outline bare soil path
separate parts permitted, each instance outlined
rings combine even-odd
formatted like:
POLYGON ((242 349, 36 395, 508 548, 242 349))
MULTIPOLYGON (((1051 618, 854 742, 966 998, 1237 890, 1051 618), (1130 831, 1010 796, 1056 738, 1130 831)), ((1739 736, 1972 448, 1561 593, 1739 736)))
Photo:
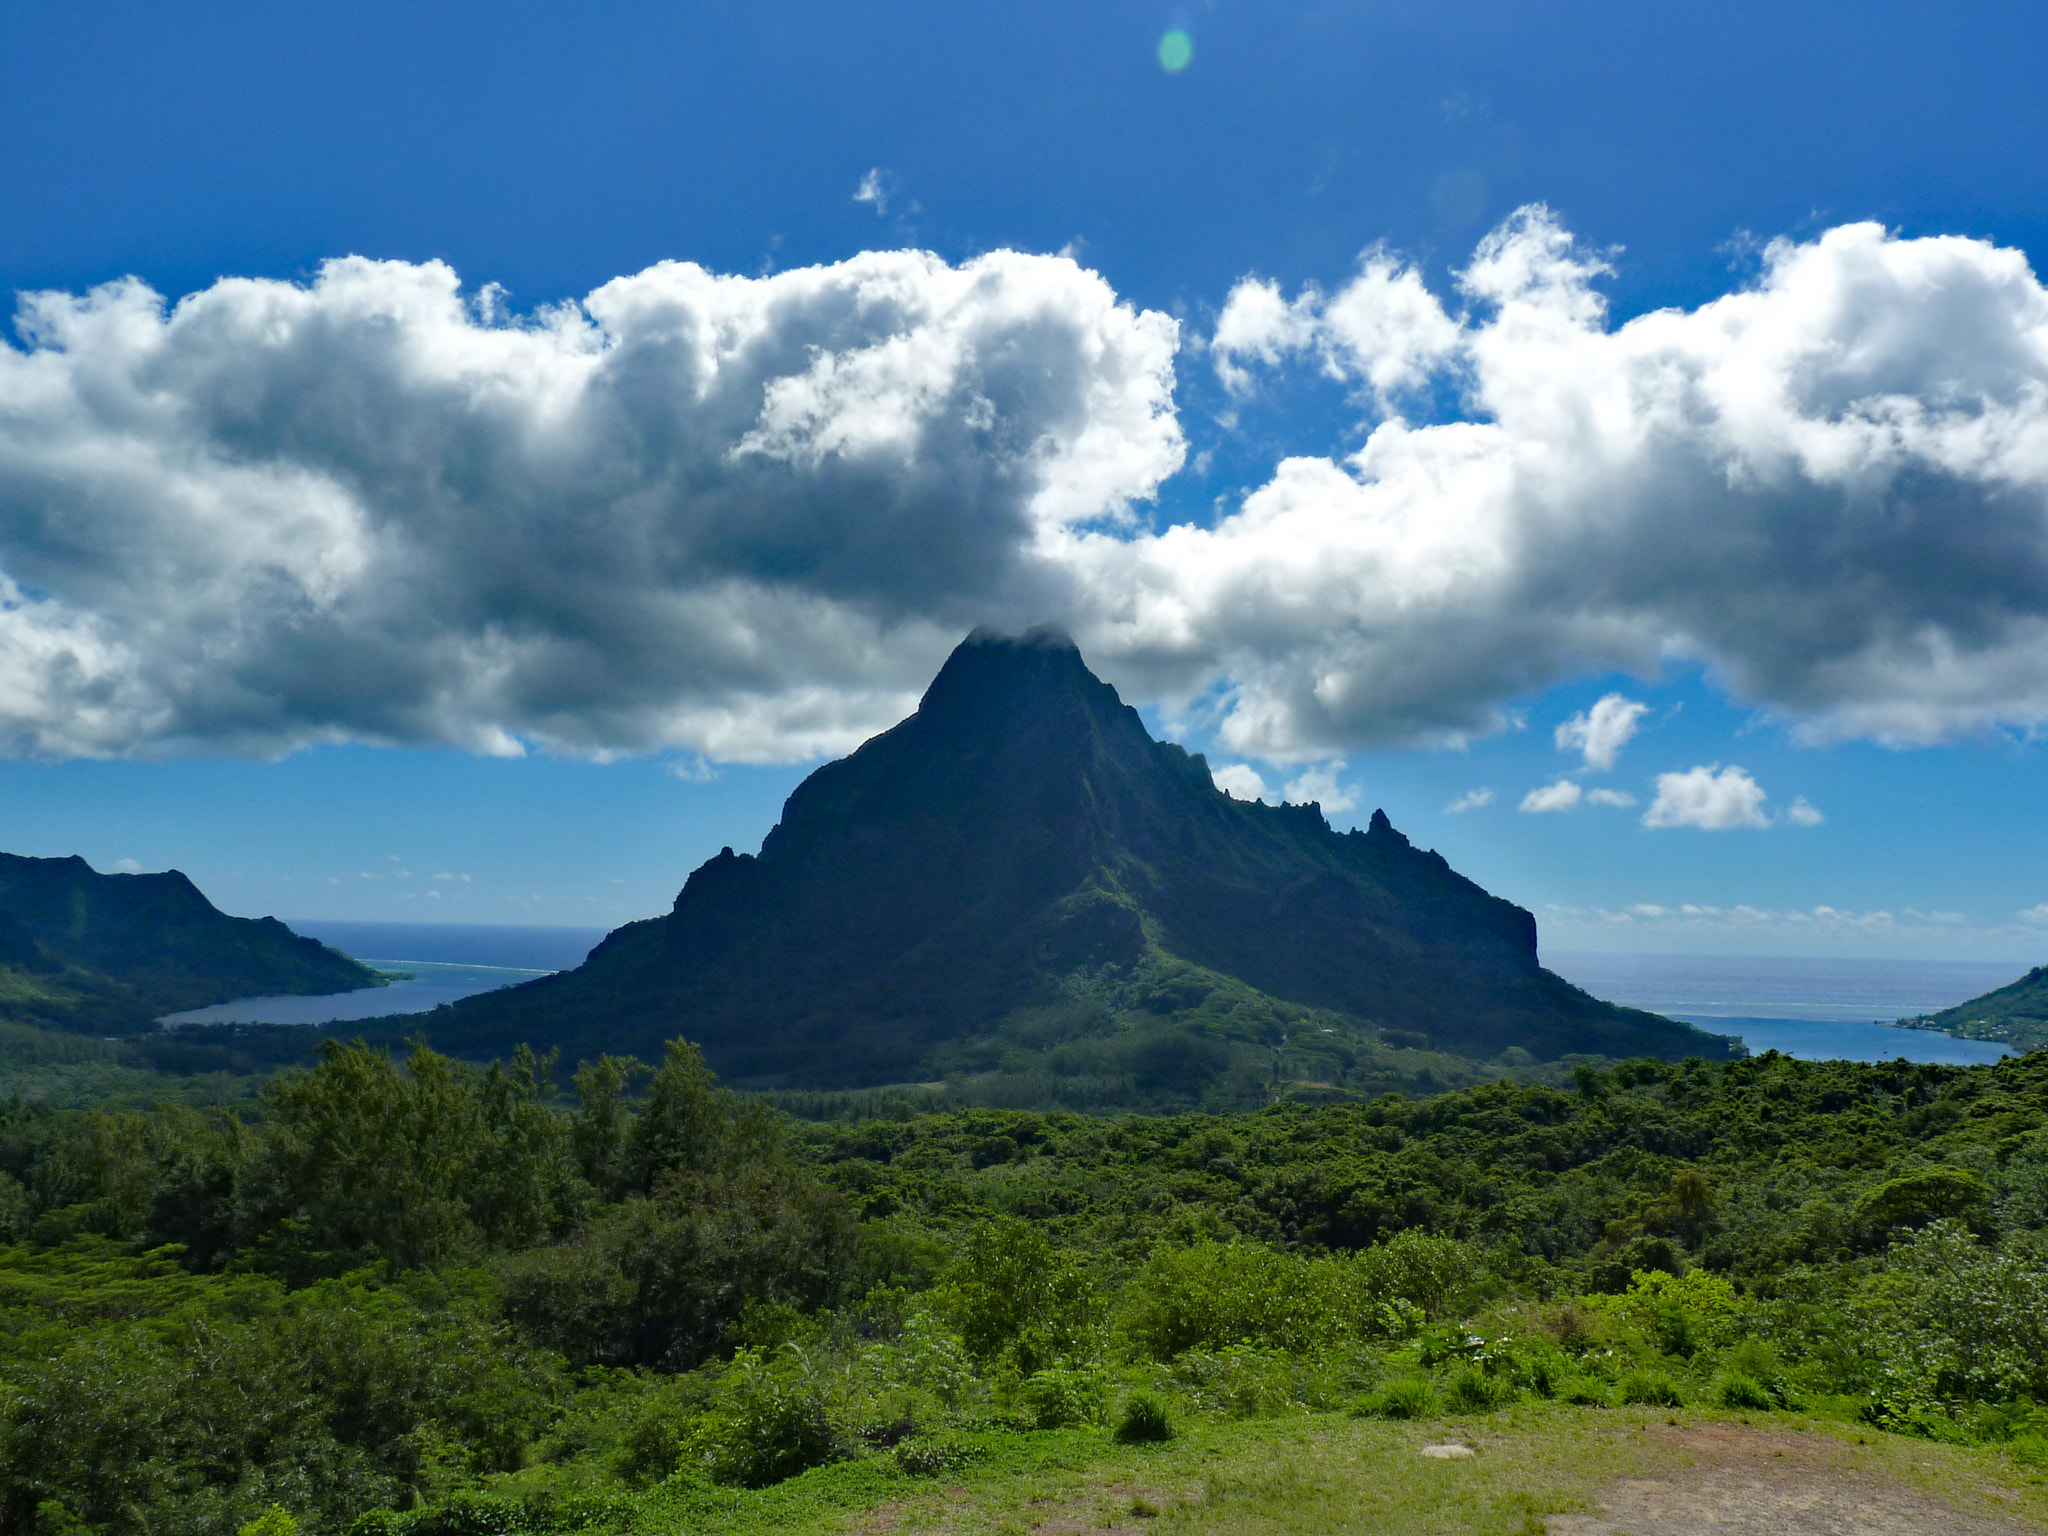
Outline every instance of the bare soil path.
MULTIPOLYGON (((1549 1516, 1544 1522, 1545 1536, 1934 1536, 2040 1536, 2044 1526, 2015 1505, 2009 1512, 1963 1510, 1934 1494, 1908 1485, 1881 1468, 1865 1447, 1811 1432, 1778 1432, 1722 1423, 1670 1428, 1650 1436, 1674 1463, 1654 1476, 1621 1478, 1597 1490, 1597 1514, 1549 1516)), ((1998 1490, 1978 1489, 1980 1496, 1998 1497, 1998 1490)))

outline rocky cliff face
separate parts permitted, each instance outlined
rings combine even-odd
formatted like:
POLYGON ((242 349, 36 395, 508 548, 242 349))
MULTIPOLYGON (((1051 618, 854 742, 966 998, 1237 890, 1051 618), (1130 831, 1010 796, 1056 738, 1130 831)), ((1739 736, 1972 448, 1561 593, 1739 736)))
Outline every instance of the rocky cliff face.
POLYGON ((443 1047, 503 1049, 518 1039, 562 1044, 570 1054, 651 1049, 666 1035, 688 1034, 727 1077, 785 1084, 844 1085, 906 1079, 945 1063, 948 1043, 1000 1033, 1021 1010, 1080 1006, 1098 1031, 1244 1011, 1248 997, 1333 1014, 1360 1031, 1391 1031, 1485 1059, 1516 1045, 1536 1056, 1724 1054, 1725 1042, 1670 1021, 1597 1002, 1538 966, 1533 917, 1456 874, 1439 855, 1417 850, 1378 813, 1364 832, 1335 833, 1317 809, 1240 803, 1216 788, 1202 759, 1155 740, 1063 635, 1042 629, 1017 638, 977 632, 953 653, 912 717, 803 781, 756 857, 725 851, 690 875, 670 914, 615 931, 577 971, 460 1003, 432 1026, 443 1047))

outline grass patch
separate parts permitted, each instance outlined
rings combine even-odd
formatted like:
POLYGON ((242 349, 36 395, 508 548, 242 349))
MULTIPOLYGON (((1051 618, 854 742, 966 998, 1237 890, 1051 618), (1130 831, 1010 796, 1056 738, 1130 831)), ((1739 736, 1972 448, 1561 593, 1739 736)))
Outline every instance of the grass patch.
MULTIPOLYGON (((1527 1400, 1481 1417, 1388 1422, 1321 1415, 1280 1425, 1272 1421, 1195 1424, 1169 1443, 1128 1445, 1101 1428, 963 1436, 968 1462, 931 1476, 908 1476, 890 1457, 820 1468, 763 1491, 668 1487, 651 1494, 626 1523, 634 1530, 677 1529, 731 1536, 776 1533, 956 1533, 960 1536, 1021 1536, 1030 1531, 1117 1530, 1243 1536, 1527 1536, 1552 1515, 1597 1510, 1603 1487, 1620 1479, 1683 1478, 1694 1463, 1680 1435, 1702 1425, 1734 1426, 1735 1415, 1688 1413, 1678 1429, 1663 1409, 1601 1410, 1527 1400), (1479 1454, 1463 1459, 1426 1459, 1422 1446, 1449 1440, 1471 1444, 1479 1454)), ((1880 1435, 1799 1414, 1771 1415, 1759 1432, 1787 1437, 1859 1478, 1887 1481, 1968 1512, 2048 1523, 2048 1486, 2009 1459, 1986 1452, 1880 1435)))

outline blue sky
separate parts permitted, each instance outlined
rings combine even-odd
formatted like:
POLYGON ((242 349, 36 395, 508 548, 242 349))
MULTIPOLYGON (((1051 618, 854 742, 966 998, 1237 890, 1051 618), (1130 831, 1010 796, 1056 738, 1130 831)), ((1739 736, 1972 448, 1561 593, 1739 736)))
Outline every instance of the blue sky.
POLYGON ((753 847, 806 767, 894 717, 971 623, 1059 618, 1163 733, 1361 819, 1373 808, 1540 917, 1547 946, 2039 959, 2048 937, 2044 796, 2048 333, 2028 266, 2048 245, 2048 24, 2010 7, 1505 5, 180 6, 0 4, 0 283, 32 300, 0 377, 0 848, 187 870, 230 911, 605 925, 664 908, 690 867, 725 843, 753 847), (1555 733, 1611 696, 1630 729, 1604 768, 1555 733), (1518 809, 1561 779, 1579 788, 1568 809, 1518 809), (1160 65, 1169 30, 1192 45, 1184 69, 1160 65))

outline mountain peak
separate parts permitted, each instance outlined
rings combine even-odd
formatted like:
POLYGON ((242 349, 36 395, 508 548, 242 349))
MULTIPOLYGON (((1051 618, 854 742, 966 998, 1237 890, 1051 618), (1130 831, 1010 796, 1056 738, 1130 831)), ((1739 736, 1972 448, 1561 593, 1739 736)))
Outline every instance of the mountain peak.
MULTIPOLYGON (((924 731, 937 731, 941 738, 985 734, 1013 735, 1028 732, 1032 726, 1074 711, 1098 717, 1125 712, 1117 692, 1090 672, 1071 636, 1054 625, 1039 625, 1015 636, 979 627, 956 647, 923 696, 915 719, 924 731)), ((1138 723, 1133 710, 1128 723, 1138 723)))
POLYGON ((1087 667, 1075 642, 1064 630, 1052 625, 1039 625, 1013 636, 987 627, 977 627, 955 648, 925 693, 925 702, 945 698, 960 687, 1040 685, 1084 681, 1103 687, 1087 667))
MULTIPOLYGON (((520 1037, 583 1051, 644 1050, 686 1028, 720 1072, 751 1082, 827 1086, 926 1078, 952 1069, 964 1041, 992 1039, 1039 1009, 1075 1009, 1141 1041, 1174 1019, 1203 1019, 1265 1063, 1266 1039, 1249 1019, 1319 1009, 1362 1038, 1385 1029, 1489 1058, 1512 1044, 1541 1056, 1715 1053, 1721 1043, 1679 1024, 1602 1005, 1539 967, 1534 919, 1411 846, 1380 811, 1364 833, 1335 833, 1315 808, 1245 804, 1220 793, 1202 762, 1152 736, 1061 630, 1046 625, 1015 636, 980 628, 954 649, 913 716, 799 784, 755 857, 723 852, 692 874, 668 915, 617 931, 576 971, 455 1005, 442 1038, 497 1050, 520 1037), (1202 1002, 1221 986, 1239 1003, 1202 1002)), ((1225 1049, 1187 1036, 1195 1056, 1225 1049)))
POLYGON ((1068 632, 1058 625, 1047 623, 1033 626, 1017 635, 1010 635, 989 626, 977 626, 955 651, 968 648, 1017 651, 1043 650, 1071 652, 1079 660, 1079 648, 1068 632))

